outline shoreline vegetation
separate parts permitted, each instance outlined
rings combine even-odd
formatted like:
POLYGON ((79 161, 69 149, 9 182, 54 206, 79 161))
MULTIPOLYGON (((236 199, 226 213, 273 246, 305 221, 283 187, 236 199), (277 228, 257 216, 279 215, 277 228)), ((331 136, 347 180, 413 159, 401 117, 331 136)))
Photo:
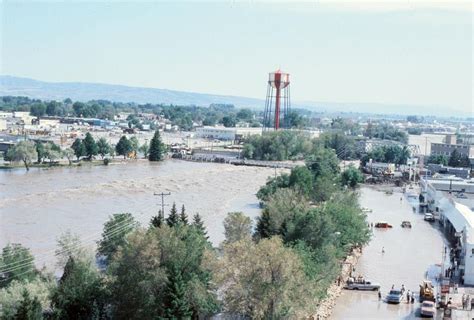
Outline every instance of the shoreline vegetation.
POLYGON ((301 319, 318 315, 323 318, 328 314, 340 289, 333 286, 338 277, 346 277, 347 261, 352 261, 356 251, 371 239, 366 217, 359 205, 357 187, 363 181, 361 173, 353 167, 341 172, 337 154, 314 139, 299 136, 289 141, 305 144, 307 148, 302 156, 305 162, 286 173, 269 178, 256 194, 263 208, 254 228, 251 219, 240 212, 229 212, 224 221, 225 239, 218 248, 212 247, 199 214, 189 215, 184 206, 173 205, 169 213, 159 212, 151 220, 148 226, 139 225, 131 213, 115 213, 105 224, 96 253, 84 249, 79 238, 67 233, 58 240, 58 265, 63 271, 59 280, 45 270, 38 270, 28 249, 18 244, 9 244, 0 254, 0 303, 4 306, 0 312, 1 319, 14 319, 22 316, 24 312, 35 315, 34 319, 57 319, 70 318, 93 319, 149 319, 153 317, 184 319, 207 318, 218 313, 255 319, 301 319))

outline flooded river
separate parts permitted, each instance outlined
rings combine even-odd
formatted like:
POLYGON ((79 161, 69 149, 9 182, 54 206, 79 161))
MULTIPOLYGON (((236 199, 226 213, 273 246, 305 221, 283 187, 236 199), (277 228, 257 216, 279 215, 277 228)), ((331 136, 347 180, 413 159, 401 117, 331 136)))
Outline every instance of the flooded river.
MULTIPOLYGON (((431 276, 435 274, 437 268, 436 264, 441 263, 444 243, 442 235, 435 226, 423 220, 423 215, 413 212, 412 206, 416 205, 417 200, 399 192, 394 192, 391 196, 371 188, 364 187, 361 191, 361 205, 372 210, 368 215, 368 220, 372 222, 385 221, 392 225, 393 229, 381 230, 374 229, 371 242, 364 248, 363 253, 356 267, 356 275, 360 274, 373 281, 380 283, 382 296, 385 297, 392 285, 399 289, 403 283, 406 288, 418 294, 420 282, 424 279, 426 272, 431 276), (412 229, 403 229, 400 225, 403 220, 409 220, 412 224, 412 229), (386 253, 381 253, 383 247, 386 253)), ((418 317, 418 303, 408 304, 404 301, 399 305, 390 305, 378 300, 377 292, 344 291, 338 299, 331 319, 413 319, 418 317)), ((415 190, 407 190, 414 195, 415 190)))
MULTIPOLYGON (((88 166, 65 168, 21 170, 0 170, 0 248, 11 242, 20 243, 30 248, 34 254, 38 265, 51 265, 55 262, 54 252, 57 237, 68 230, 80 236, 85 246, 93 247, 100 236, 103 224, 111 214, 121 212, 131 212, 142 225, 148 225, 151 217, 157 214, 161 204, 161 198, 152 194, 163 192, 171 192, 170 196, 165 197, 165 203, 171 204, 175 201, 179 209, 183 203, 189 215, 199 212, 206 224, 211 241, 217 246, 223 239, 223 228, 222 221, 228 211, 242 211, 254 219, 259 213, 258 203, 255 194, 266 181, 267 177, 275 173, 275 169, 206 163, 197 163, 174 160, 168 160, 162 163, 152 163, 141 161, 105 166, 88 166)), ((164 211, 169 211, 169 205, 164 211)))

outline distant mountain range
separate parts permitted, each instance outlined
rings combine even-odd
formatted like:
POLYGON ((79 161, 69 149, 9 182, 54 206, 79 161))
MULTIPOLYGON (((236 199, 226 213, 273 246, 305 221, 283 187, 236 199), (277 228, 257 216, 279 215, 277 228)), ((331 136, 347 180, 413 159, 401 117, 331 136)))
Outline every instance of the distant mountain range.
MULTIPOLYGON (((24 96, 46 100, 62 100, 70 97, 73 101, 85 101, 102 99, 119 102, 154 103, 207 106, 213 103, 220 103, 233 104, 237 107, 245 107, 257 109, 263 109, 265 100, 245 97, 208 94, 153 88, 147 88, 95 83, 71 82, 48 82, 25 78, 6 75, 0 75, 0 96, 24 96)), ((428 106, 398 105, 371 103, 338 103, 326 102, 292 101, 292 107, 304 108, 314 111, 333 113, 344 112, 382 114, 391 114, 408 115, 412 114, 423 115, 450 116, 472 116, 468 114, 455 114, 446 108, 428 106)))

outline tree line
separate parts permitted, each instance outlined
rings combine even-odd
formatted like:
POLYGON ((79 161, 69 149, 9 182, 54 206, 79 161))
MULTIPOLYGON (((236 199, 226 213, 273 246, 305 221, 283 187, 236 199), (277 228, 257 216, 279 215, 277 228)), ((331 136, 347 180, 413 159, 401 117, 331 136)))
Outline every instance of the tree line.
POLYGON ((57 160, 67 157, 70 166, 75 155, 77 161, 84 159, 90 161, 96 156, 100 156, 104 163, 108 164, 107 156, 113 157, 117 155, 123 156, 125 160, 128 157, 136 157, 139 151, 150 161, 159 161, 163 160, 167 151, 167 148, 161 139, 160 132, 156 130, 150 143, 146 142, 140 146, 138 139, 133 135, 130 139, 123 135, 115 146, 111 145, 103 136, 96 141, 91 134, 87 132, 84 139, 77 138, 70 147, 63 150, 61 147, 53 142, 29 141, 21 141, 9 149, 5 156, 5 160, 10 161, 22 161, 27 171, 36 158, 36 164, 42 164, 46 158, 51 166, 57 160))

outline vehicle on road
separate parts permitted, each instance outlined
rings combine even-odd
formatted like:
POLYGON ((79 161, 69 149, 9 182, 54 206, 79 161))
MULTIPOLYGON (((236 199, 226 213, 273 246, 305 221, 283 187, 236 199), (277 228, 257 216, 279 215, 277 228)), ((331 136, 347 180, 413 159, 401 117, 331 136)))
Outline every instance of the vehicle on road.
POLYGON ((436 309, 435 304, 433 301, 423 301, 420 307, 420 315, 423 317, 434 317, 436 313, 436 309))
POLYGON ((376 223, 375 224, 375 228, 392 228, 392 225, 391 225, 386 222, 378 222, 376 223))
POLYGON ((424 280, 420 285, 420 291, 419 295, 420 299, 420 302, 429 301, 435 302, 435 295, 434 288, 431 281, 428 280, 424 280))
POLYGON ((343 289, 352 290, 363 290, 372 291, 379 290, 380 288, 380 284, 369 281, 362 278, 356 279, 350 278, 346 283, 346 284, 343 289))
POLYGON ((398 304, 401 302, 402 298, 402 294, 401 290, 392 289, 386 297, 386 302, 389 303, 398 304))
POLYGON ((402 221, 401 227, 404 228, 411 228, 412 226, 410 221, 402 221))
POLYGON ((424 220, 430 222, 434 222, 435 220, 434 215, 430 213, 426 213, 424 216, 424 220))

